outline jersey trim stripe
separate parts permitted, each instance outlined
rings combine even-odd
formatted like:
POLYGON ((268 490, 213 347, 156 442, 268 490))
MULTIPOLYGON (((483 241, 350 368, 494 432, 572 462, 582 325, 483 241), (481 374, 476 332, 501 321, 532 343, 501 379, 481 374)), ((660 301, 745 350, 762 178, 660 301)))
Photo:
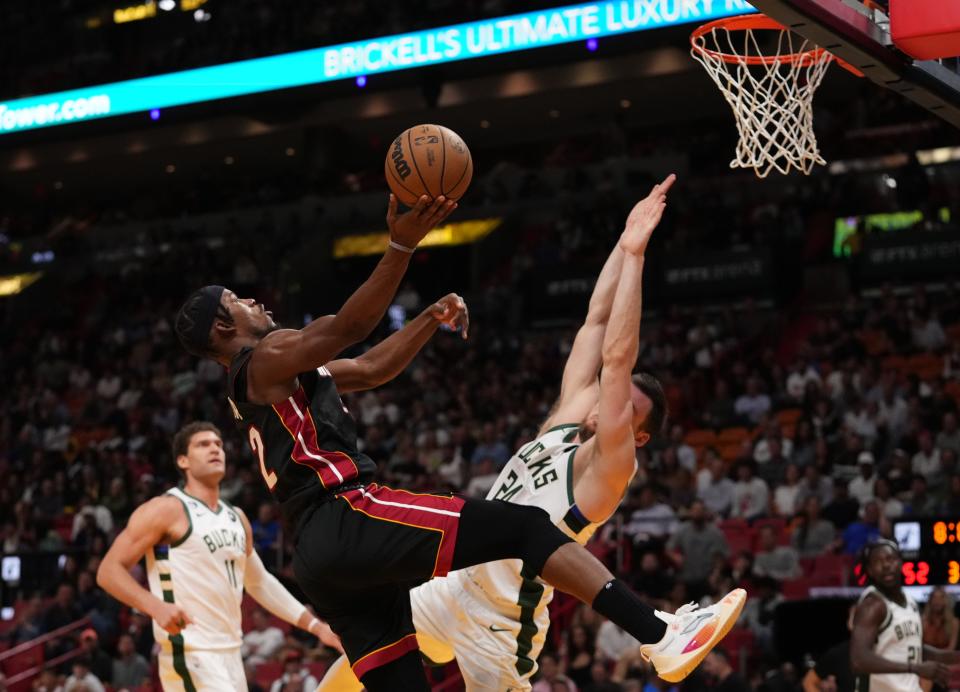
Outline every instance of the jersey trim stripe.
MULTIPOLYGON (((185 692, 197 692, 185 660, 184 640, 182 634, 170 635, 168 637, 171 643, 173 664, 174 671, 181 677, 185 692)), ((164 602, 173 604, 175 602, 171 575, 167 564, 168 552, 162 549, 167 546, 154 546, 154 557, 158 562, 157 568, 162 586, 161 590, 164 602)))
POLYGON ((182 488, 178 488, 179 492, 183 493, 187 497, 199 503, 202 508, 204 508, 217 516, 222 511, 222 507, 219 502, 215 510, 211 510, 204 500, 194 496, 187 492, 182 488))
POLYGON ((440 532, 440 538, 434 567, 431 577, 445 576, 451 569, 456 541, 460 514, 464 501, 454 496, 418 495, 408 493, 411 497, 408 502, 398 502, 400 491, 370 483, 366 488, 359 488, 337 495, 338 499, 343 499, 353 511, 358 511, 372 518, 417 528, 440 532))
POLYGON ((396 642, 387 645, 365 655, 352 664, 351 668, 358 679, 362 678, 367 672, 391 662, 411 651, 417 650, 418 646, 415 633, 406 635, 396 642))
POLYGON ((521 571, 522 580, 517 603, 521 608, 519 617, 520 629, 517 636, 517 655, 516 670, 521 675, 529 674, 534 668, 536 664, 529 656, 533 646, 533 638, 537 633, 538 629, 534 619, 537 608, 544 592, 544 586, 536 580, 537 575, 525 562, 521 571))
POLYGON ((279 414, 285 427, 294 439, 294 448, 291 456, 295 461, 314 469, 325 487, 344 483, 344 478, 334 463, 320 454, 309 449, 301 431, 305 427, 305 418, 294 402, 293 396, 285 402, 273 405, 274 410, 279 414), (331 472, 335 478, 330 477, 331 472), (314 462, 321 462, 321 465, 314 462))
POLYGON ((301 385, 288 400, 272 405, 273 409, 294 441, 291 457, 295 462, 313 469, 317 474, 324 488, 334 487, 359 476, 359 469, 351 457, 342 451, 328 451, 320 449, 316 425, 310 412, 305 393, 301 385))
POLYGON ((571 506, 575 504, 574 493, 574 461, 576 452, 578 448, 578 446, 571 451, 568 459, 567 468, 566 488, 567 490, 568 501, 571 506))
POLYGON ((579 428, 579 425, 570 423, 572 424, 560 424, 552 427, 539 436, 538 439, 549 433, 568 428, 579 428))
MULTIPOLYGON (((167 494, 177 499, 182 505, 188 521, 188 529, 181 538, 169 544, 169 548, 174 548, 179 546, 185 542, 190 536, 193 530, 193 524, 191 515, 189 509, 183 499, 176 494, 167 492, 167 494)), ((156 548, 155 551, 155 557, 158 559, 166 559, 167 555, 165 553, 162 558, 156 555, 156 548)))
POLYGON ((362 488, 357 490, 366 498, 372 502, 380 505, 396 507, 404 509, 418 510, 431 513, 444 515, 459 518, 460 512, 423 506, 419 506, 403 503, 381 500, 372 495, 362 488))

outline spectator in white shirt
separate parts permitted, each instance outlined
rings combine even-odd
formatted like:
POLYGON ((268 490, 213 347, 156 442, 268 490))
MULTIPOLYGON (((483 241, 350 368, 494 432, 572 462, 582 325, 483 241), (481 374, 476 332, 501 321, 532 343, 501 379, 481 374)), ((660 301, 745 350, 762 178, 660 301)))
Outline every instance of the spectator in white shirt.
POLYGON ((799 403, 803 400, 807 386, 810 382, 821 383, 821 378, 819 374, 813 366, 804 362, 803 360, 797 360, 786 380, 785 387, 786 393, 794 402, 799 403))
POLYGON ((754 476, 754 468, 752 462, 745 461, 738 464, 737 469, 737 481, 734 486, 732 511, 730 516, 738 518, 751 519, 765 515, 768 509, 769 489, 763 480, 754 476))
POLYGON ((705 466, 697 475, 697 495, 704 503, 711 513, 725 517, 729 514, 733 501, 734 482, 727 475, 726 464, 714 448, 708 448, 705 453, 705 466))
POLYGON ((860 475, 850 481, 848 485, 848 490, 850 497, 858 501, 861 506, 874 498, 874 484, 876 480, 875 467, 875 462, 873 454, 868 451, 861 451, 857 458, 860 475))
POLYGON ((639 493, 638 508, 632 512, 629 522, 624 528, 624 532, 631 536, 635 543, 645 543, 651 540, 660 539, 673 532, 676 525, 676 514, 670 506, 658 500, 652 486, 646 485, 641 488, 639 493))
POLYGON ((912 457, 912 470, 914 474, 925 476, 933 475, 940 471, 940 453, 938 449, 934 447, 933 439, 929 430, 923 429, 918 436, 918 441, 919 451, 912 457))
POLYGON ((294 648, 285 653, 283 658, 284 666, 284 673, 278 680, 274 681, 269 692, 314 692, 319 684, 317 680, 302 663, 302 653, 294 648))
POLYGON ((948 341, 942 326, 933 314, 918 313, 914 319, 911 331, 912 340, 915 347, 921 351, 934 352, 943 349, 948 341))
POLYGON ((781 426, 778 421, 771 421, 768 425, 764 436, 757 441, 753 451, 753 460, 759 464, 767 463, 771 458, 771 442, 775 441, 779 443, 782 457, 789 459, 793 452, 793 442, 788 438, 784 438, 781 426))
POLYGON ((493 459, 489 457, 484 457, 473 467, 473 475, 464 492, 468 496, 476 498, 485 498, 495 483, 499 475, 493 459))
POLYGON ((609 661, 617 661, 627 652, 637 647, 637 642, 631 635, 609 620, 605 620, 599 627, 596 639, 596 649, 597 657, 609 661))
POLYGON ((868 402, 864 399, 858 399, 854 406, 850 408, 844 416, 844 425, 847 430, 860 436, 863 440, 866 447, 872 447, 877 438, 879 409, 875 402, 868 402))
POLYGON ((800 474, 799 469, 796 464, 791 463, 786 466, 785 481, 774 490, 773 509, 775 515, 787 518, 793 517, 799 509, 798 499, 801 491, 800 474))
POLYGON ((72 669, 72 675, 67 678, 63 688, 64 692, 105 692, 105 688, 101 681, 91 672, 89 662, 86 658, 82 657, 74 661, 72 669))
POLYGON ((896 446, 903 434, 907 424, 909 415, 909 410, 906 402, 897 390, 893 383, 885 382, 882 397, 878 403, 878 413, 877 422, 886 427, 891 445, 896 446))
POLYGON ((670 441, 674 447, 677 459, 680 466, 687 469, 692 473, 696 471, 697 464, 696 453, 692 447, 684 442, 684 429, 682 425, 678 424, 673 424, 670 430, 670 441))
POLYGON ((756 377, 752 377, 747 381, 746 390, 741 396, 736 399, 734 406, 736 413, 740 416, 746 418, 749 422, 754 424, 758 423, 761 419, 771 408, 771 398, 761 391, 760 381, 756 377))
POLYGON ((282 648, 285 639, 282 630, 275 626, 271 626, 266 612, 258 608, 252 613, 253 629, 244 635, 241 650, 241 654, 249 669, 254 669, 259 665, 272 659, 282 648))

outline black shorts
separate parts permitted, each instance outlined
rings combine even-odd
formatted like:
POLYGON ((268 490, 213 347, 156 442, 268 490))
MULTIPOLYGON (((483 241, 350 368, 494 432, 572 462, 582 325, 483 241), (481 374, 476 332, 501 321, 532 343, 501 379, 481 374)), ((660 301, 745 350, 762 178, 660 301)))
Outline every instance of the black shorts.
POLYGON ((449 494, 420 494, 387 488, 374 483, 341 493, 314 508, 303 518, 296 540, 294 570, 298 583, 323 618, 339 636, 355 674, 360 678, 369 670, 388 663, 417 648, 408 590, 433 577, 446 575, 452 565, 463 499, 449 494))

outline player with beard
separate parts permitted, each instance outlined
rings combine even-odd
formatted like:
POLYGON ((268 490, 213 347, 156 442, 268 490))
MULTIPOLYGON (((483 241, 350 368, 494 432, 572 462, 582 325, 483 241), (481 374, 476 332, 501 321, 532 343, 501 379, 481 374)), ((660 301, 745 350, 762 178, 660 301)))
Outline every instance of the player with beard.
POLYGON ((943 650, 923 644, 922 623, 918 606, 902 589, 902 558, 897 543, 880 538, 868 544, 863 550, 861 562, 870 584, 860 597, 854 615, 850 652, 852 670, 856 678, 856 692, 923 692, 918 678, 929 679, 946 688, 950 675, 949 665, 960 664, 960 652, 943 650))

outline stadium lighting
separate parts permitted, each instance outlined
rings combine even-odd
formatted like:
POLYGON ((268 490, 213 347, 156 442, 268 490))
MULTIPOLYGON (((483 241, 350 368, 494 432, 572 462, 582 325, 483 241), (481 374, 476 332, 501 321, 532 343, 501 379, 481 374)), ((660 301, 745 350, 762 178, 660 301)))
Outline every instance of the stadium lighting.
POLYGON ((364 74, 356 77, 355 81, 358 88, 363 88, 367 85, 367 78, 364 74))
POLYGON ((169 12, 177 8, 177 4, 175 0, 160 0, 158 7, 163 11, 169 12))
POLYGON ((201 23, 206 22, 210 20, 212 15, 204 10, 198 8, 193 14, 194 22, 201 23))
POLYGON ((591 38, 586 41, 586 46, 587 50, 591 52, 595 52, 598 48, 598 42, 596 38, 591 38))
POLYGON ((161 114, 160 109, 151 109, 149 113, 150 117, 151 120, 156 121, 160 119, 161 114))

